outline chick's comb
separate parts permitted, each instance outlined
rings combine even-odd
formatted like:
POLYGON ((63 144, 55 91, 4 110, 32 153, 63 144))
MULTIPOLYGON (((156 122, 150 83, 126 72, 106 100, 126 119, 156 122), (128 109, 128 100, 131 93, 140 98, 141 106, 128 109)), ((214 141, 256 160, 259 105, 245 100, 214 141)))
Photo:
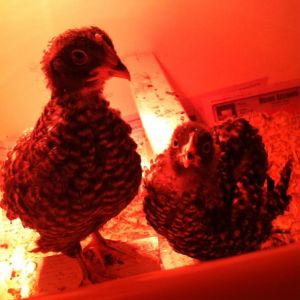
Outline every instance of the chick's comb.
POLYGON ((96 33, 95 36, 95 40, 98 42, 102 42, 103 40, 102 34, 101 36, 99 33, 96 33))

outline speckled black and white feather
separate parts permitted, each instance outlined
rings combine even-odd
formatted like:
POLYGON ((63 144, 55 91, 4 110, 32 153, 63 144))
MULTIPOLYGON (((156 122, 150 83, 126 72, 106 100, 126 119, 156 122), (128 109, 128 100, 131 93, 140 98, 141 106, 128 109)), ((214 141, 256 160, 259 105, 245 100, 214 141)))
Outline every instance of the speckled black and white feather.
POLYGON ((104 46, 95 39, 95 34, 103 34, 103 40, 111 41, 100 29, 93 27, 68 31, 54 41, 44 58, 44 68, 52 94, 52 98, 45 107, 33 130, 23 135, 9 153, 4 165, 4 192, 1 204, 10 219, 20 218, 23 225, 39 231, 40 237, 37 243, 39 251, 59 251, 74 257, 80 250, 80 241, 99 228, 125 208, 137 194, 141 179, 140 157, 136 150, 137 145, 130 136, 131 127, 122 120, 119 112, 111 108, 100 92, 105 78, 100 74, 100 81, 94 86, 88 85, 89 89, 85 89, 84 81, 99 63, 113 70, 113 65, 106 63, 105 51, 110 51, 118 60, 113 48, 104 46), (102 56, 98 59, 91 58, 88 66, 69 66, 69 52, 65 48, 80 47, 92 57, 102 56), (58 70, 52 66, 55 59, 61 59, 58 70), (54 70, 61 72, 58 76, 54 70), (78 80, 81 84, 77 85, 78 80))
POLYGON ((292 167, 289 160, 281 173, 280 181, 276 186, 269 177, 267 187, 263 185, 267 176, 267 157, 262 140, 257 131, 245 119, 229 120, 212 130, 213 142, 212 158, 208 160, 202 159, 201 164, 185 168, 175 163, 173 144, 178 132, 184 132, 185 128, 197 128, 198 132, 203 131, 205 136, 209 131, 200 124, 192 122, 180 126, 174 133, 170 146, 165 152, 158 156, 146 175, 145 183, 146 195, 144 201, 144 210, 149 224, 160 234, 166 238, 175 250, 181 253, 198 259, 205 260, 229 256, 256 250, 271 234, 273 220, 286 209, 290 201, 287 191, 292 167))

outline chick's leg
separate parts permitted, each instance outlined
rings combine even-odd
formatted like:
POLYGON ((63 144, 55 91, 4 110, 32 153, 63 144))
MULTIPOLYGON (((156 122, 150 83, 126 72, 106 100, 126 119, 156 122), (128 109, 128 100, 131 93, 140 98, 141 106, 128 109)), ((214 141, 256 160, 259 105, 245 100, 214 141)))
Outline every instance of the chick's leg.
POLYGON ((98 231, 96 231, 93 233, 93 237, 95 245, 100 249, 109 253, 110 252, 114 253, 125 254, 125 253, 120 250, 117 249, 109 245, 108 244, 107 242, 98 231))
POLYGON ((96 283, 102 282, 112 278, 107 272, 106 263, 105 257, 102 252, 98 250, 95 246, 89 246, 82 251, 76 254, 76 257, 79 263, 82 273, 83 278, 79 286, 85 286, 96 283))
POLYGON ((76 259, 77 259, 80 266, 80 268, 82 272, 83 277, 81 281, 80 286, 85 286, 89 285, 93 283, 92 276, 90 275, 90 271, 85 262, 85 260, 81 251, 80 252, 76 254, 76 259))
POLYGON ((84 250, 84 254, 87 260, 94 261, 94 263, 100 265, 100 266, 103 270, 105 276, 105 271, 107 271, 107 267, 111 265, 118 264, 123 264, 123 261, 122 256, 126 255, 124 252, 109 245, 108 243, 101 235, 98 231, 94 231, 92 235, 92 240, 89 245, 86 246, 84 250))

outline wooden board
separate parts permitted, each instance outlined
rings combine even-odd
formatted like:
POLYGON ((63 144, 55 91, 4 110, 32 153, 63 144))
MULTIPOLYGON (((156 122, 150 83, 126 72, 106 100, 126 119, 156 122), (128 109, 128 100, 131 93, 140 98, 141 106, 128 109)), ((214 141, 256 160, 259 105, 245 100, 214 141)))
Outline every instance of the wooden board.
POLYGON ((172 133, 177 126, 183 122, 188 120, 188 117, 175 93, 168 82, 154 55, 148 53, 130 56, 124 59, 126 65, 130 71, 131 75, 131 84, 133 93, 143 126, 155 154, 159 154, 168 146, 172 133))

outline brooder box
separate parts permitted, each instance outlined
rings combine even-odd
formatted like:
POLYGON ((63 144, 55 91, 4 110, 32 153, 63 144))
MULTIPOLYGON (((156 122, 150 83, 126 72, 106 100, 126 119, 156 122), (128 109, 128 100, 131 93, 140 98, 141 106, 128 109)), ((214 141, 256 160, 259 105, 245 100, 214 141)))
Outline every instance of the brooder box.
POLYGON ((188 119, 198 119, 211 125, 230 115, 243 115, 259 128, 264 138, 271 163, 271 173, 277 174, 288 154, 292 153, 295 163, 290 190, 293 200, 286 214, 276 220, 276 224, 285 230, 263 245, 264 250, 241 256, 203 263, 174 252, 163 238, 157 235, 147 223, 143 214, 141 197, 137 197, 121 214, 105 225, 103 235, 132 257, 125 264, 111 266, 110 271, 112 279, 86 288, 79 288, 81 274, 76 261, 56 253, 43 254, 31 254, 37 234, 28 229, 24 229, 19 221, 9 222, 1 210, 0 218, 0 299, 16 299, 31 296, 40 299, 155 299, 195 299, 199 298, 212 299, 296 299, 300 296, 299 283, 300 258, 299 237, 300 233, 299 166, 300 149, 299 92, 299 81, 295 80, 300 73, 297 10, 300 6, 293 2, 267 4, 256 1, 243 5, 233 1, 127 1, 59 1, 14 1, 1 2, 2 24, 0 34, 5 42, 1 49, 1 109, 0 114, 1 160, 23 130, 33 125, 48 97, 38 63, 49 39, 68 28, 95 25, 105 29, 112 37, 117 49, 131 73, 132 79, 130 85, 117 80, 108 83, 106 94, 113 107, 120 109, 125 119, 130 123, 142 157, 144 167, 148 167, 149 161, 166 148, 175 127, 188 119))

